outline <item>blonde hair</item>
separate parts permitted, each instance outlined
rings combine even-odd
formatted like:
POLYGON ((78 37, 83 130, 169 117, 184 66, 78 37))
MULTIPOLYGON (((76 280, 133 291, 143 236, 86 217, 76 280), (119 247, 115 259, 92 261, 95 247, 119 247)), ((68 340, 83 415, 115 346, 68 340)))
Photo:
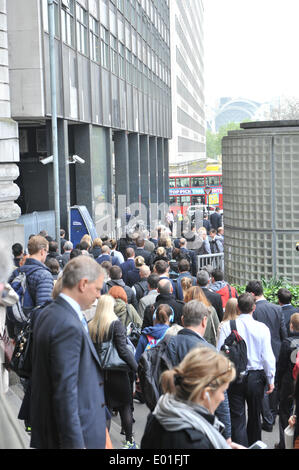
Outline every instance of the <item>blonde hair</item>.
POLYGON ((225 306, 225 309, 223 317, 223 321, 236 319, 239 315, 238 305, 238 301, 237 298, 230 298, 227 302, 225 306))
POLYGON ((190 277, 183 277, 180 282, 181 282, 181 286, 183 291, 183 297, 185 297, 185 295, 189 288, 193 287, 192 286, 193 281, 192 280, 190 277))
POLYGON ((89 331, 91 339, 94 343, 98 342, 102 342, 104 338, 108 334, 111 323, 119 319, 114 312, 114 307, 115 301, 113 297, 108 294, 105 294, 99 298, 95 314, 92 320, 88 324, 89 331))
POLYGON ((166 251, 164 247, 161 246, 157 248, 156 253, 157 256, 166 256, 166 251))
POLYGON ((295 332, 299 332, 299 313, 295 313, 291 315, 290 320, 290 325, 291 323, 295 332))
POLYGON ((136 267, 140 267, 145 264, 145 261, 143 257, 141 256, 137 256, 134 261, 135 261, 135 265, 136 267))
MULTIPOLYGON (((102 243, 103 245, 101 238, 98 237, 94 239, 92 245, 93 248, 97 246, 102 247, 102 243)), ((87 239, 86 241, 88 241, 87 239)))
POLYGON ((192 300, 197 300, 201 302, 208 307, 212 306, 211 305, 200 286, 192 286, 194 287, 190 287, 186 292, 184 296, 184 302, 186 303, 192 300))
POLYGON ((182 362, 171 370, 164 372, 161 377, 161 382, 163 393, 169 393, 175 395, 176 398, 180 400, 195 402, 200 396, 202 392, 207 388, 212 391, 215 391, 224 384, 231 382, 235 378, 236 374, 233 363, 221 353, 218 352, 209 347, 195 347, 185 357, 182 362))
POLYGON ((166 248, 172 248, 172 241, 170 237, 169 236, 166 240, 166 248))
POLYGON ((88 243, 89 247, 91 247, 92 243, 92 239, 90 235, 86 234, 81 238, 80 243, 84 241, 88 243))

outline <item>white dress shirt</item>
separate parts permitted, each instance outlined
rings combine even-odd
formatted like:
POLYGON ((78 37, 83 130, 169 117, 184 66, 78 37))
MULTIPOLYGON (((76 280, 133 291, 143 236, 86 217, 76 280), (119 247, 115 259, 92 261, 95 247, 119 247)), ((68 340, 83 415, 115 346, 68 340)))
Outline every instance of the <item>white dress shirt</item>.
MULTIPOLYGON (((276 363, 274 354, 271 345, 271 336, 269 328, 264 323, 254 320, 251 314, 240 314, 236 320, 237 329, 240 336, 245 340, 247 347, 247 354, 248 358, 247 371, 254 370, 264 370, 269 384, 273 384, 276 368, 276 363)), ((226 321, 222 324, 217 345, 217 349, 220 350, 225 340, 231 334, 230 321, 226 321)))
POLYGON ((76 312, 82 324, 87 332, 88 332, 88 329, 87 322, 81 309, 80 305, 72 298, 65 294, 61 293, 58 295, 63 298, 76 312))

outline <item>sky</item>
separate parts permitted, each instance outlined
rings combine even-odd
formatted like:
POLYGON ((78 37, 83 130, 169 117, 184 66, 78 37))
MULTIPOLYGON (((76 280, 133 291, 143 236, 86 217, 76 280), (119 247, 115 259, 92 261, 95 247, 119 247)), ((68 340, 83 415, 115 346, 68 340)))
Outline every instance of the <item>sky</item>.
POLYGON ((205 84, 206 104, 212 106, 219 97, 245 98, 255 100, 259 102, 267 102, 280 96, 299 97, 299 0, 203 0, 204 6, 205 38, 204 42, 205 56, 205 84))

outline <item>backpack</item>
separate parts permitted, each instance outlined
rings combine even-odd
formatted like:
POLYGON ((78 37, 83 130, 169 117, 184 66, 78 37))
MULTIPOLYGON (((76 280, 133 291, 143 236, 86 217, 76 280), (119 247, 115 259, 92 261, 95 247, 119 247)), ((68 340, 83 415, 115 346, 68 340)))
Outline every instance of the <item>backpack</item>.
POLYGON ((167 347, 170 335, 166 335, 162 341, 154 347, 146 350, 141 356, 138 365, 138 375, 140 383, 140 386, 144 400, 149 409, 153 411, 162 392, 159 384, 161 373, 172 368, 172 364, 167 354, 167 347))
POLYGON ((141 298, 148 294, 148 286, 144 282, 140 281, 134 285, 134 289, 135 288, 137 302, 139 302, 141 298))
POLYGON ((237 298, 238 297, 236 289, 228 284, 227 285, 217 291, 216 292, 221 295, 221 297, 223 309, 225 309, 226 304, 229 299, 233 297, 233 298, 237 298))
MULTIPOLYGON (((7 307, 7 316, 9 320, 13 322, 18 324, 22 324, 26 323, 30 314, 34 307, 34 302, 30 293, 28 283, 26 272, 20 267, 15 270, 9 280, 9 283, 14 290, 18 295, 19 299, 13 306, 7 307)), ((27 273, 31 275, 34 272, 42 268, 36 266, 27 273)))
POLYGON ((221 351, 230 359, 230 361, 234 363, 236 370, 236 381, 240 381, 246 370, 248 360, 247 353, 247 346, 245 341, 238 333, 235 319, 230 321, 231 332, 229 336, 225 339, 224 343, 221 347, 221 351))

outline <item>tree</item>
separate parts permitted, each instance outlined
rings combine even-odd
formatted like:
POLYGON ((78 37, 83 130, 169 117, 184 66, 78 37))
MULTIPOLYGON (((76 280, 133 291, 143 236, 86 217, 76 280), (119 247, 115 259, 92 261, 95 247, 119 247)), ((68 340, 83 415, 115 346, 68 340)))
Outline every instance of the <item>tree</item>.
POLYGON ((272 105, 270 110, 267 115, 266 119, 271 120, 299 120, 299 98, 293 97, 282 97, 273 105, 272 105))
POLYGON ((228 132, 234 130, 240 130, 240 123, 231 122, 227 124, 220 127, 217 133, 214 133, 207 129, 206 136, 206 148, 207 158, 215 158, 221 155, 222 151, 222 138, 228 135, 228 132))

